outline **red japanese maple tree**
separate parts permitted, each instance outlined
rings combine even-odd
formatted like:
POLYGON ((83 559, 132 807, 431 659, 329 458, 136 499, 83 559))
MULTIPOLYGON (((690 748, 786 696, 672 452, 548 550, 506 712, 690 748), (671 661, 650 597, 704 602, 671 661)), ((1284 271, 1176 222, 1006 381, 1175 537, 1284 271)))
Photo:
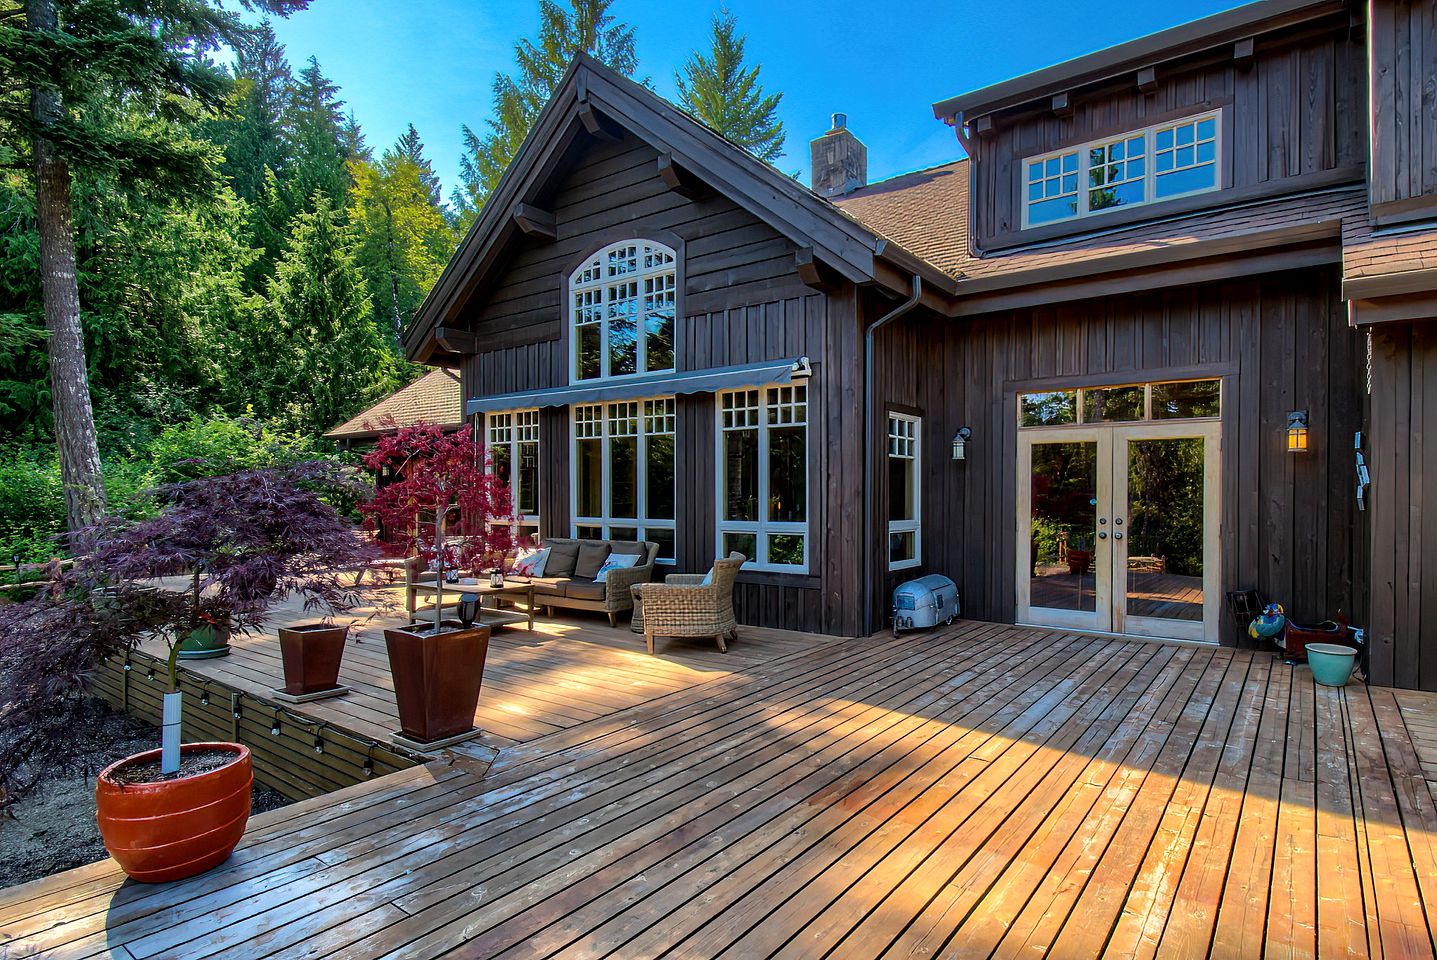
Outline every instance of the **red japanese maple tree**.
POLYGON ((372 501, 362 506, 369 528, 382 523, 388 535, 390 548, 417 555, 429 562, 436 572, 435 632, 440 630, 446 572, 500 561, 513 549, 512 524, 501 522, 512 519, 511 495, 507 483, 492 473, 483 448, 469 426, 447 435, 437 424, 418 424, 379 439, 373 452, 364 457, 365 465, 382 477, 386 470, 394 479, 380 484, 372 501))

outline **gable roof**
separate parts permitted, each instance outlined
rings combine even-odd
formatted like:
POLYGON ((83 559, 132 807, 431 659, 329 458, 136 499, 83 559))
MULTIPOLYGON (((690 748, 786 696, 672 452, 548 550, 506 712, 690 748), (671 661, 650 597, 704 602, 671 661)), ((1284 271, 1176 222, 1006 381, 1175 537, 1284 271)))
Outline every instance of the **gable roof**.
POLYGON ((350 419, 326 432, 323 436, 337 440, 358 440, 369 439, 423 422, 438 424, 446 428, 458 428, 464 424, 459 376, 454 370, 440 367, 430 371, 412 383, 401 388, 350 419))
POLYGON ((685 114, 649 90, 582 53, 576 57, 468 233, 405 332, 404 343, 409 358, 426 362, 445 352, 442 334, 446 323, 452 324, 469 292, 497 262, 505 245, 517 235, 516 205, 530 203, 558 171, 565 150, 579 137, 601 135, 618 127, 651 146, 689 178, 712 187, 852 282, 879 281, 906 295, 908 275, 919 272, 940 289, 952 285, 945 274, 835 208, 812 191, 685 114), (880 260, 899 269, 881 270, 880 260))

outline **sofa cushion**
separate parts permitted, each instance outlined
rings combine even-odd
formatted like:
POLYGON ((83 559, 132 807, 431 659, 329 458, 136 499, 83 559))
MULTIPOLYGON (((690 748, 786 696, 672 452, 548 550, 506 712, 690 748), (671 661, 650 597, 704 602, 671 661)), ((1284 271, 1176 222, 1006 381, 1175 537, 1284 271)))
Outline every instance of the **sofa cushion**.
POLYGON ((571 599, 597 601, 605 601, 607 585, 604 583, 587 580, 576 577, 565 582, 564 597, 571 599))
POLYGON ((548 596, 565 597, 565 587, 571 581, 566 577, 557 577, 547 576, 531 579, 536 597, 548 596))
POLYGON ((546 575, 567 577, 573 574, 579 551, 579 542, 572 540, 545 540, 545 544, 550 550, 550 555, 545 568, 546 575))
POLYGON ((573 572, 574 578, 592 580, 611 551, 608 541, 580 541, 578 553, 573 572))

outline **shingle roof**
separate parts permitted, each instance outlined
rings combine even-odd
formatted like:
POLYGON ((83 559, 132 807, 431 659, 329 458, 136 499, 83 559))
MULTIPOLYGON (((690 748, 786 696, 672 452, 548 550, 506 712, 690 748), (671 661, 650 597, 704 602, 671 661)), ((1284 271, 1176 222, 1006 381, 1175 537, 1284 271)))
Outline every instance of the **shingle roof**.
POLYGON ((459 376, 456 372, 446 368, 436 368, 414 382, 396 391, 354 417, 326 432, 324 436, 335 439, 356 439, 372 437, 421 422, 438 424, 447 428, 456 428, 464 424, 459 376))
POLYGON ((1353 217, 1344 222, 1343 239, 1344 280, 1364 279, 1412 271, 1437 268, 1437 229, 1375 231, 1365 213, 1359 217, 1353 217))
MULTIPOLYGON (((959 161, 875 183, 833 201, 841 210, 958 279, 959 296, 966 286, 985 288, 992 285, 974 281, 1012 277, 1030 270, 1061 265, 1072 267, 1075 273, 1101 270, 1104 261, 1147 251, 1166 251, 1203 241, 1256 237, 1275 228, 1366 220, 1365 189, 1359 185, 1247 203, 1108 230, 1095 221, 1095 232, 1070 239, 972 257, 968 244, 968 161, 959 161)), ((1437 256, 1437 239, 1423 249, 1437 256)), ((1421 246, 1414 241, 1408 241, 1405 250, 1421 246)))

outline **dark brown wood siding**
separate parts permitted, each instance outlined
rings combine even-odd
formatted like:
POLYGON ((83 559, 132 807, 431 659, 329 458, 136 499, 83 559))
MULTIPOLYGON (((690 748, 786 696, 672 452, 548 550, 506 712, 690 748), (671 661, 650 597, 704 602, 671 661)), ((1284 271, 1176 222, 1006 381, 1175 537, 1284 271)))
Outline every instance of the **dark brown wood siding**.
POLYGON ((1372 107, 1370 195, 1379 219, 1391 222, 1437 215, 1437 11, 1429 0, 1373 0, 1368 31, 1372 55, 1372 107))
POLYGON ((1045 110, 998 122, 992 134, 981 139, 974 162, 973 214, 979 247, 989 249, 1037 238, 1039 233, 1078 232, 1184 208, 1228 202, 1236 196, 1295 190, 1332 181, 1335 172, 1351 173, 1346 179, 1358 179, 1366 157, 1366 68, 1362 43, 1350 37, 1345 16, 1325 26, 1310 25, 1288 35, 1259 38, 1251 67, 1235 66, 1230 52, 1179 68, 1158 68, 1158 89, 1152 94, 1141 94, 1134 83, 1097 92, 1072 94, 1073 115, 1063 118, 1045 110), (1215 108, 1224 109, 1223 160, 1227 188, 1208 195, 1133 209, 1021 232, 1021 163, 1024 158, 1215 108))
MULTIPOLYGON (((927 572, 943 572, 958 581, 967 616, 1006 621, 1015 617, 1016 455, 1016 383, 1142 382, 1177 373, 1224 376, 1221 561, 1223 590, 1253 588, 1283 603, 1295 618, 1315 621, 1341 610, 1366 610, 1361 581, 1363 551, 1354 502, 1352 436, 1361 427, 1362 339, 1345 325, 1334 269, 1319 269, 946 321, 930 317, 905 319, 881 337, 877 418, 893 405, 923 414, 924 458, 922 497, 924 568, 878 579, 884 598, 895 581, 927 572), (1310 410, 1314 448, 1302 456, 1285 453, 1283 431, 1288 410, 1310 410), (960 425, 975 432, 965 464, 949 460, 949 439, 960 425)), ((880 469, 876 503, 886 503, 886 472, 880 469)), ((1224 611, 1224 643, 1240 640, 1224 611)))
MULTIPOLYGON (((613 240, 649 236, 675 246, 680 255, 681 296, 676 341, 680 371, 808 356, 816 372, 810 383, 810 575, 743 574, 735 595, 740 622, 832 633, 857 633, 860 608, 856 567, 856 466, 862 461, 858 429, 855 290, 850 287, 829 296, 805 287, 795 275, 794 245, 732 201, 715 194, 693 202, 667 190, 657 174, 657 152, 630 138, 619 143, 576 146, 566 178, 537 202, 556 213, 557 237, 552 243, 526 238, 515 244, 498 276, 467 306, 462 322, 495 348, 465 358, 461 370, 464 397, 487 396, 566 385, 569 371, 564 300, 567 276, 583 256, 613 240)), ((676 571, 707 571, 716 553, 716 407, 713 393, 679 397, 677 405, 677 504, 676 571)), ((568 408, 549 408, 541 418, 541 532, 546 535, 570 534, 570 426, 568 408)))
POLYGON ((1373 683, 1437 690, 1437 319, 1413 324, 1374 328, 1369 447, 1371 483, 1368 517, 1371 558, 1370 672, 1373 683))

